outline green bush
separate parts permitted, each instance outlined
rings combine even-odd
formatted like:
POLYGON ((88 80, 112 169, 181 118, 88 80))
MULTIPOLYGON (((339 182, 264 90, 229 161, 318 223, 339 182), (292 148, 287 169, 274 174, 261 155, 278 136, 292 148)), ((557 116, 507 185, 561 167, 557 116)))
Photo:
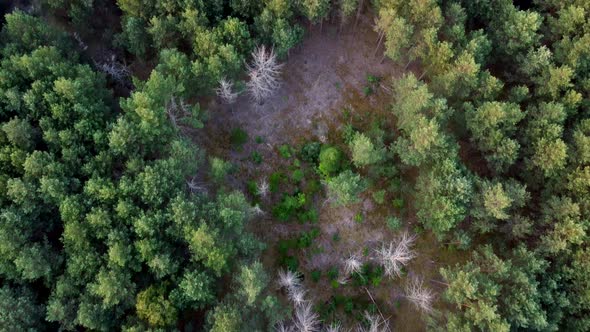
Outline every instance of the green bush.
POLYGON ((269 179, 269 189, 272 193, 278 192, 281 182, 285 181, 285 176, 283 173, 279 172, 275 172, 273 173, 272 173, 269 179))
POLYGON ((236 128, 231 131, 230 136, 230 140, 231 144, 239 149, 247 142, 248 138, 248 134, 243 129, 239 128, 236 128))
POLYGON ((312 281, 317 282, 315 283, 319 282, 319 281, 321 277, 321 270, 313 270, 311 273, 311 277, 312 281))
POLYGON ((338 148, 330 146, 325 146, 321 151, 319 155, 319 169, 322 174, 326 176, 331 176, 338 172, 341 168, 342 160, 342 152, 338 148))
POLYGON ((298 183, 303 180, 304 176, 304 171, 301 169, 297 169, 292 173, 291 178, 293 182, 298 183))
POLYGON ((374 201, 379 204, 383 204, 385 200, 385 196, 386 192, 385 190, 378 190, 380 191, 373 192, 372 196, 374 201))
POLYGON ((404 206, 404 200, 401 198, 397 198, 392 200, 392 205, 394 208, 399 210, 403 208, 404 206))
POLYGON ((313 141, 315 142, 309 142, 303 145, 300 152, 301 159, 306 162, 310 163, 317 164, 321 149, 321 142, 317 142, 313 141))
POLYGON ((286 221, 290 219, 298 210, 304 207, 307 200, 305 193, 299 193, 295 195, 285 195, 280 203, 275 206, 272 210, 273 216, 282 221, 286 221))
POLYGON ((362 213, 357 213, 354 217, 354 221, 359 224, 363 222, 364 219, 362 213))
POLYGON ((256 164, 261 164, 263 159, 262 160, 262 155, 257 151, 253 151, 250 158, 256 164))
POLYGON ((390 216, 386 218, 386 223, 388 227, 388 228, 394 231, 400 229, 402 222, 401 224, 401 219, 395 216, 390 216))
POLYGON ((283 158, 288 159, 292 157, 292 149, 289 145, 285 144, 279 147, 279 153, 283 158))

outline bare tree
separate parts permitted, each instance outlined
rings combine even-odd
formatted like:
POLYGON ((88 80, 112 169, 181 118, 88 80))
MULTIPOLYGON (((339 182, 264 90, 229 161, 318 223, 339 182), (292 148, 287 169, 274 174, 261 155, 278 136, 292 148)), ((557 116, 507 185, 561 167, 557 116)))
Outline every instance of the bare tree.
POLYGON ((233 82, 229 81, 224 78, 222 78, 219 82, 219 86, 216 90, 216 93, 219 98, 221 98, 224 103, 229 104, 233 104, 236 100, 238 96, 238 93, 233 91, 233 82))
POLYGON ((191 106, 181 99, 174 96, 172 96, 166 105, 166 113, 172 124, 175 127, 182 130, 181 123, 186 121, 193 116, 193 115, 190 109, 191 106))
POLYGON ((260 207, 257 203, 255 206, 251 208, 252 213, 256 216, 260 216, 265 214, 265 213, 260 207))
POLYGON ((357 254, 351 254, 349 257, 344 260, 344 266, 345 274, 349 275, 356 272, 356 273, 360 272, 362 266, 362 262, 360 258, 357 254))
POLYGON ((342 331, 342 327, 340 323, 332 323, 323 331, 328 332, 338 332, 342 331))
POLYGON ((275 324, 274 329, 275 332, 292 332, 294 331, 292 327, 287 325, 285 322, 282 321, 275 324))
POLYGON ((267 194, 268 196, 269 189, 269 185, 265 178, 263 180, 258 183, 257 185, 257 189, 258 193, 262 198, 266 198, 267 194))
POLYGON ((298 273, 290 271, 291 270, 280 270, 278 273, 278 282, 279 286, 287 289, 288 290, 294 288, 299 288, 301 285, 301 281, 300 276, 298 273))
POLYGON ((304 305, 296 307, 295 312, 295 317, 294 321, 295 325, 297 331, 302 332, 312 332, 319 331, 319 319, 318 315, 314 312, 310 303, 305 303, 304 305))
POLYGON ((247 65, 248 74, 250 78, 246 85, 252 97, 256 102, 260 103, 272 95, 275 90, 280 86, 280 79, 281 69, 283 65, 278 63, 276 56, 272 47, 268 53, 264 45, 263 45, 256 48, 252 53, 252 62, 247 65))
POLYGON ((423 279, 419 278, 413 278, 410 283, 406 287, 406 298, 416 306, 420 310, 426 313, 430 313, 432 310, 432 303, 435 297, 434 293, 431 289, 424 287, 423 283, 423 279))
POLYGON ((105 73, 111 77, 114 81, 122 86, 128 87, 129 83, 129 77, 131 73, 128 67, 124 64, 116 60, 116 56, 113 54, 109 57, 104 57, 107 59, 98 61, 94 60, 95 66, 101 71, 105 73))
POLYGON ((207 189, 204 183, 199 183, 197 180, 196 176, 191 178, 191 179, 186 181, 186 183, 191 193, 207 193, 207 189))
POLYGON ((390 277, 394 275, 401 276, 402 267, 408 264, 408 262, 416 256, 415 252, 411 248, 415 240, 415 236, 411 236, 405 231, 398 240, 397 243, 391 242, 387 245, 383 244, 376 252, 377 259, 384 268, 385 269, 384 273, 390 277))
POLYGON ((388 321, 379 316, 369 314, 367 311, 364 315, 369 325, 367 328, 363 327, 364 326, 359 326, 358 331, 361 332, 375 332, 388 331, 390 330, 388 321))
POLYGON ((289 299, 293 302, 296 307, 298 307, 306 303, 307 302, 305 298, 306 291, 301 287, 293 287, 288 289, 288 295, 289 299))

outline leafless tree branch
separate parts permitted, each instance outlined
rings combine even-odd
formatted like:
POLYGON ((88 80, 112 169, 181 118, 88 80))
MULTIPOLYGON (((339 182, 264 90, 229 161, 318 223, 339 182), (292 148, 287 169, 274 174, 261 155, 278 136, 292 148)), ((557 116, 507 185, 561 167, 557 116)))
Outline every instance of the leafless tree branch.
POLYGON ((283 64, 279 64, 273 49, 271 48, 268 52, 263 44, 252 52, 252 62, 246 66, 250 79, 246 84, 250 94, 254 101, 260 103, 273 94, 280 85, 280 75, 283 64))

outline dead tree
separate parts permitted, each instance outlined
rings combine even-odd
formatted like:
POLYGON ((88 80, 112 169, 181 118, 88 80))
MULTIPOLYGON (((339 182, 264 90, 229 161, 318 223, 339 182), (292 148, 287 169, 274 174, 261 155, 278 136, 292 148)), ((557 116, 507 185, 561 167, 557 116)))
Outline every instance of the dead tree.
POLYGON ((345 274, 348 275, 355 273, 359 273, 361 270, 362 266, 362 262, 359 256, 355 254, 351 254, 348 258, 345 259, 343 264, 344 266, 345 274))
POLYGON ((318 315, 314 312, 310 303, 306 303, 306 304, 296 307, 294 321, 296 330, 300 332, 314 332, 320 330, 319 325, 320 321, 318 315))
POLYGON ((181 124, 187 124, 193 116, 193 112, 190 110, 191 106, 181 99, 174 96, 173 95, 166 104, 166 113, 172 125, 179 130, 183 131, 181 124))
POLYGON ((216 90, 217 95, 224 103, 229 104, 233 104, 236 100, 238 96, 238 93, 233 91, 233 82, 229 81, 224 78, 222 78, 219 82, 219 86, 216 90))
POLYGON ((264 45, 256 48, 256 49, 252 54, 252 62, 246 66, 250 80, 248 81, 246 85, 251 96, 254 101, 261 103, 273 94, 280 85, 280 75, 283 64, 278 63, 276 56, 272 48, 268 52, 264 45))
POLYGON ((265 198, 267 197, 269 190, 269 186, 268 182, 264 179, 258 183, 257 186, 257 191, 260 196, 260 197, 265 198))
POLYGON ((376 257, 379 262, 384 268, 384 273, 388 276, 392 277, 393 275, 400 277, 402 272, 402 268, 408 264, 410 260, 416 256, 415 252, 411 248, 415 239, 415 236, 409 236, 407 232, 404 232, 397 242, 397 244, 391 241, 388 245, 384 244, 376 251, 376 257))
POLYGON ((129 68, 124 64, 116 60, 116 57, 113 53, 110 57, 106 57, 106 60, 93 60, 97 69, 103 72, 109 76, 113 81, 120 85, 124 87, 129 87, 130 85, 129 78, 131 75, 129 68))
POLYGON ((301 280, 300 276, 297 272, 293 272, 290 270, 280 270, 278 273, 278 283, 281 288, 285 288, 288 290, 294 288, 299 288, 301 285, 301 280))
POLYGON ((432 310, 432 303, 434 299, 435 295, 431 289, 424 287, 422 279, 417 278, 413 278, 406 288, 406 298, 412 303, 420 310, 425 313, 430 313, 432 310))

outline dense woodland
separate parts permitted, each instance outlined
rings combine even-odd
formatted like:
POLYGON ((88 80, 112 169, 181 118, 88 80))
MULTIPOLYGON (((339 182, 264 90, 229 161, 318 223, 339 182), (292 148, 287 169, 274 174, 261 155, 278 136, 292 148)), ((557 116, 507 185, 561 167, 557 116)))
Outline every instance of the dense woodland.
MULTIPOLYGON (((408 301, 424 326, 405 326, 405 330, 460 331, 589 331, 590 327, 590 1, 582 0, 557 1, 456 0, 44 0, 6 5, 0 38, 0 331, 88 330, 93 331, 331 331, 344 330, 389 331, 398 316, 395 301, 408 301), (377 37, 374 44, 376 61, 389 62, 404 70, 400 75, 385 77, 368 76, 364 96, 379 93, 389 99, 379 118, 357 113, 352 118, 373 120, 341 122, 328 141, 309 136, 305 143, 276 146, 279 160, 271 176, 263 181, 241 178, 239 167, 212 151, 210 141, 230 141, 230 149, 238 150, 250 137, 241 129, 201 143, 199 136, 217 114, 206 109, 211 99, 228 106, 241 97, 260 105, 270 98, 282 79, 281 69, 309 34, 358 34, 361 20, 369 19, 377 37), (317 201, 342 210, 368 198, 389 214, 380 221, 391 240, 355 253, 343 251, 330 270, 305 270, 296 252, 316 248, 322 216, 317 201), (433 277, 422 277, 407 267, 421 252, 413 244, 421 239, 455 259, 440 261, 433 277), (257 237, 252 230, 263 214, 277 224, 301 225, 302 232, 271 241, 257 237), (307 286, 326 279, 332 302, 318 303, 307 286), (393 303, 381 300, 393 285, 406 285, 393 303)), ((247 160, 255 165, 270 163, 254 150, 247 160)), ((360 213, 353 218, 362 227, 368 227, 360 213)))

